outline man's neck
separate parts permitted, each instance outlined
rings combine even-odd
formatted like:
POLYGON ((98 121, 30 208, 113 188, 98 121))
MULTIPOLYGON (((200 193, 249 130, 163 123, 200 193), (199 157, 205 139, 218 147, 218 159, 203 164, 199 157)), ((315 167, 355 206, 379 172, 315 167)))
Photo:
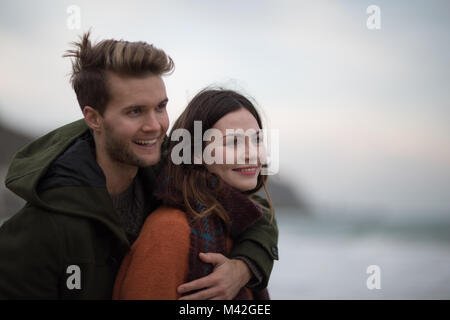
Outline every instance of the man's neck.
POLYGON ((105 154, 96 149, 96 156, 97 162, 103 171, 106 179, 106 183, 107 189, 109 194, 114 196, 120 194, 126 190, 131 184, 137 173, 138 169, 136 166, 132 166, 124 164, 118 162, 113 160, 105 154))

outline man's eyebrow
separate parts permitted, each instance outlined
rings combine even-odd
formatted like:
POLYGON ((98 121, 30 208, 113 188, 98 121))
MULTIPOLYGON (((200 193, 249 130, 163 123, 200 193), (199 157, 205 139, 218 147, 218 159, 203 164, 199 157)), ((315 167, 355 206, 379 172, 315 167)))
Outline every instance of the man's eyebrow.
POLYGON ((160 105, 164 103, 167 103, 168 102, 168 98, 167 97, 160 102, 159 103, 158 105, 160 105))
MULTIPOLYGON (((130 105, 125 108, 126 109, 130 109, 138 107, 144 108, 148 106, 147 105, 139 104, 132 104, 134 105, 130 105)), ((166 98, 162 100, 157 104, 159 106, 160 105, 168 102, 168 98, 166 98)))
POLYGON ((134 108, 145 107, 145 105, 137 104, 132 104, 134 105, 130 105, 125 108, 125 110, 131 109, 134 108))

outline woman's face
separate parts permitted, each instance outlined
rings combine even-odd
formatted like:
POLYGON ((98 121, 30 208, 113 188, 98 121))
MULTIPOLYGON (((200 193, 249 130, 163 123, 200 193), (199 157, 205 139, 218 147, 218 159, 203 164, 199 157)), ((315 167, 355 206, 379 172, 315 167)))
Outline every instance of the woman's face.
POLYGON ((222 153, 223 163, 204 164, 210 172, 217 175, 228 184, 241 191, 247 191, 255 188, 257 184, 257 179, 261 169, 261 157, 265 156, 264 144, 262 142, 262 133, 255 117, 246 108, 241 108, 222 117, 212 128, 217 129, 223 134, 223 141, 214 141, 214 148, 210 155, 215 156, 215 152, 222 153), (249 135, 245 135, 246 132, 253 134, 249 135), (230 133, 231 129, 235 133, 230 133))

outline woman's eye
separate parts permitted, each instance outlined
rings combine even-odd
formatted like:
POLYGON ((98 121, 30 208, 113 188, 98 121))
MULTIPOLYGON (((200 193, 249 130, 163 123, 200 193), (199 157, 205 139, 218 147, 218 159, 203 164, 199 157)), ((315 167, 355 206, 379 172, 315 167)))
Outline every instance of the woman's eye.
POLYGON ((262 143, 263 141, 262 137, 258 136, 257 136, 253 138, 253 143, 258 144, 262 143))
POLYGON ((227 139, 227 141, 226 145, 229 146, 234 146, 235 144, 235 139, 227 139))
POLYGON ((229 147, 237 146, 239 142, 238 141, 237 137, 235 137, 227 139, 226 145, 229 147))

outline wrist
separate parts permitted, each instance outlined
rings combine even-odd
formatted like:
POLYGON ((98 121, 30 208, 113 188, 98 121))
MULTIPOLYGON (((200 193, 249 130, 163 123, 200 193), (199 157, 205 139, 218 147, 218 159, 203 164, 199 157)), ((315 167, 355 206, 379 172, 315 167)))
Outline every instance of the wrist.
POLYGON ((239 276, 241 287, 243 287, 249 282, 252 277, 252 274, 247 264, 243 261, 239 259, 233 259, 235 263, 238 267, 239 276))

